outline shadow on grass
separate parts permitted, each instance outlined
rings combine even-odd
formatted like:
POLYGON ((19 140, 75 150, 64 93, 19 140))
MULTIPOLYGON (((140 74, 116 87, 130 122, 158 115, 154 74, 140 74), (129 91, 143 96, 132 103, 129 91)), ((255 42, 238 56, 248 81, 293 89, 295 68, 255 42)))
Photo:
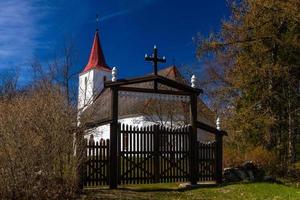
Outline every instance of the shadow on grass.
MULTIPOLYGON (((211 183, 200 183, 196 185, 191 186, 181 187, 180 185, 185 183, 166 183, 146 184, 137 184, 123 185, 119 185, 117 190, 122 191, 143 192, 182 192, 190 190, 196 190, 202 188, 218 188, 233 185, 239 185, 244 184, 244 185, 261 183, 265 183, 284 184, 281 182, 277 182, 257 181, 244 181, 242 182, 225 182, 221 184, 211 183)), ((108 188, 110 187, 97 187, 93 188, 86 188, 83 190, 88 191, 107 191, 112 190, 108 188)))
MULTIPOLYGON (((206 184, 201 183, 191 186, 187 184, 186 188, 180 185, 186 183, 158 183, 154 184, 137 184, 123 185, 119 185, 117 190, 124 191, 143 192, 173 192, 171 191, 178 192, 183 192, 188 190, 192 190, 202 188, 219 187, 221 186, 214 183, 204 183, 206 184)), ((86 191, 97 191, 110 190, 109 187, 97 187, 93 188, 85 188, 86 191)))
POLYGON ((223 182, 222 184, 210 183, 200 183, 196 185, 187 187, 182 187, 184 188, 179 187, 180 183, 176 185, 172 183, 160 183, 156 184, 138 185, 129 185, 122 187, 118 189, 137 191, 145 192, 150 191, 148 192, 163 191, 182 191, 193 190, 203 188, 218 188, 233 185, 247 185, 261 183, 269 183, 273 184, 286 185, 282 182, 277 180, 278 181, 250 181, 230 182, 223 182))

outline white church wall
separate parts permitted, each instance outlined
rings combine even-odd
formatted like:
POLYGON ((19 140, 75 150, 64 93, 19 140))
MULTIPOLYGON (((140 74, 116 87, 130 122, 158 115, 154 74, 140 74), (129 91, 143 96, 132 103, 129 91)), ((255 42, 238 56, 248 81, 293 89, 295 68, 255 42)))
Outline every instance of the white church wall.
MULTIPOLYGON (((110 139, 110 126, 108 123, 107 125, 103 125, 91 130, 88 130, 87 134, 85 136, 86 139, 89 139, 91 134, 93 134, 94 138, 95 141, 99 141, 102 139, 107 140, 105 139, 110 139)), ((150 122, 145 122, 143 116, 139 116, 137 117, 131 117, 120 119, 119 118, 119 123, 124 124, 141 127, 150 125, 150 122)))
POLYGON ((86 107, 92 103, 93 92, 94 80, 94 70, 90 70, 79 75, 79 81, 78 100, 78 110, 82 112, 85 108, 86 107))
MULTIPOLYGON (((89 139, 91 134, 93 134, 94 141, 97 142, 98 140, 98 142, 102 139, 107 140, 105 139, 110 139, 110 124, 106 125, 100 126, 92 130, 89 130, 85 137, 87 139, 89 139)), ((135 117, 131 117, 120 119, 119 118, 119 123, 139 127, 143 127, 155 124, 155 122, 147 120, 147 117, 143 116, 139 116, 135 117)), ((206 142, 214 141, 214 135, 200 129, 197 129, 197 141, 206 142)), ((143 146, 142 145, 141 141, 144 141, 140 139, 139 144, 136 137, 134 142, 134 140, 132 137, 128 143, 128 144, 132 143, 133 144, 137 144, 130 150, 137 150, 137 149, 139 145, 139 149, 143 146)), ((165 126, 170 126, 171 122, 164 122, 165 126)), ((180 126, 181 123, 175 124, 173 122, 173 127, 180 126)), ((121 137, 121 144, 123 144, 122 139, 121 137)), ((122 145, 121 148, 123 148, 122 145)))
POLYGON ((104 79, 107 80, 111 80, 111 71, 107 71, 99 69, 95 68, 97 69, 94 69, 94 76, 93 85, 94 85, 93 89, 93 93, 96 95, 97 95, 101 92, 104 87, 104 79))
POLYGON ((78 105, 78 109, 80 112, 84 111, 86 107, 87 107, 93 103, 93 98, 100 93, 104 86, 104 76, 106 80, 111 80, 111 72, 95 68, 88 71, 80 74, 79 78, 78 105))
MULTIPOLYGON (((132 151, 143 150, 144 140, 148 144, 147 140, 149 139, 153 141, 154 140, 153 135, 148 138, 143 138, 146 136, 142 134, 143 135, 139 135, 139 141, 137 137, 138 136, 132 137, 132 135, 128 138, 127 143, 127 148, 123 150, 123 137, 121 137, 121 147, 120 147, 122 151, 132 151), (134 146, 129 144, 135 144, 134 146)), ((92 130, 89 130, 85 136, 85 138, 89 140, 92 133, 95 142, 99 142, 103 139, 105 140, 110 139, 110 124, 106 125, 100 126, 92 130)), ((151 121, 147 121, 145 117, 143 116, 139 116, 137 117, 131 117, 120 119, 119 118, 119 123, 124 124, 130 125, 138 127, 143 127, 155 124, 155 122, 151 121)), ((197 141, 200 142, 213 142, 214 140, 214 135, 205 131, 198 129, 197 132, 197 141)), ((176 141, 172 140, 170 136, 168 136, 168 143, 174 144, 178 144, 178 141, 176 141)), ((180 146, 173 146, 172 149, 177 150, 182 150, 183 146, 179 145, 180 146)), ((154 150, 154 146, 153 145, 148 147, 150 151, 154 150)), ((167 125, 166 126, 170 125, 170 122, 165 122, 163 123, 167 125)), ((187 137, 187 148, 189 145, 189 140, 187 137)), ((165 156, 170 156, 169 154, 165 156)), ((152 144, 154 143, 149 142, 152 144)))
MULTIPOLYGON (((155 117, 152 116, 150 117, 144 117, 145 122, 144 123, 144 124, 149 125, 154 124, 153 121, 157 122, 163 124, 168 127, 176 127, 184 125, 184 116, 182 115, 178 115, 176 116, 172 116, 178 121, 172 122, 168 119, 170 118, 164 117, 161 118, 157 116, 155 117), (150 118, 152 121, 148 121, 150 118), (181 120, 183 121, 180 121, 181 120)), ((207 142, 212 141, 214 141, 214 136, 213 134, 203 130, 199 129, 197 129, 197 141, 207 142)), ((204 118, 199 120, 209 125, 214 126, 210 121, 204 118)))

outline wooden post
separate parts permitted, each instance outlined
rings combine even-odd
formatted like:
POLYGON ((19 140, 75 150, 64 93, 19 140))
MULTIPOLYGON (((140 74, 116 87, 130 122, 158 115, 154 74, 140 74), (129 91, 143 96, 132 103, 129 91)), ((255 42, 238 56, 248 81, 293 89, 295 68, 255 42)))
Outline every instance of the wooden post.
MULTIPOLYGON (((118 163, 117 161, 118 169, 118 177, 117 175, 118 179, 117 177, 118 181, 118 184, 121 184, 121 158, 120 153, 121 151, 121 123, 118 123, 117 138, 117 151, 118 163)), ((122 145, 124 145, 124 141, 123 143, 122 145)), ((125 148, 123 147, 122 147, 123 149, 125 148)))
POLYGON ((111 117, 112 121, 110 125, 110 152, 109 179, 109 183, 110 189, 115 189, 117 188, 118 180, 118 154, 117 148, 118 150, 118 144, 117 140, 118 136, 117 137, 118 131, 118 88, 116 87, 112 87, 111 90, 111 117))
POLYGON ((88 143, 87 139, 85 139, 81 142, 85 143, 78 146, 77 150, 79 150, 80 151, 76 152, 76 156, 78 157, 80 163, 78 171, 79 171, 79 189, 81 189, 82 190, 85 184, 86 178, 86 170, 87 148, 87 143, 88 143))
POLYGON ((222 177, 223 165, 222 167, 223 159, 223 135, 221 133, 217 133, 215 134, 216 146, 216 153, 215 160, 216 158, 215 164, 216 164, 215 168, 216 180, 217 184, 221 184, 222 182, 222 177))
POLYGON ((197 95, 195 94, 193 94, 189 97, 191 98, 190 111, 190 119, 191 127, 189 137, 189 142, 190 160, 189 164, 190 174, 190 181, 192 185, 193 185, 197 184, 198 178, 198 161, 196 144, 197 142, 197 95))
POLYGON ((158 183, 159 181, 159 140, 161 136, 160 135, 160 126, 156 125, 154 125, 154 183, 158 183))

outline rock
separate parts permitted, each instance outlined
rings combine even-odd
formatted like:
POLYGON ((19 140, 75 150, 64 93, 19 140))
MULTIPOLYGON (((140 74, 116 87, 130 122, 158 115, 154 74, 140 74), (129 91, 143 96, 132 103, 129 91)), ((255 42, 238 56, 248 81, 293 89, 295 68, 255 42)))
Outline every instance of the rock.
POLYGON ((247 161, 243 163, 241 167, 245 170, 250 170, 254 171, 258 169, 257 168, 253 163, 252 161, 247 161))
POLYGON ((238 175, 236 171, 235 172, 235 168, 225 168, 224 171, 224 178, 226 182, 236 182, 241 181, 241 180, 238 175))
POLYGON ((275 183, 279 183, 278 179, 277 181, 276 178, 269 176, 264 176, 263 179, 263 181, 268 182, 275 183))
POLYGON ((259 181, 263 181, 263 179, 265 175, 265 171, 261 169, 257 171, 255 175, 256 180, 259 181))
POLYGON ((255 179, 255 177, 253 171, 249 170, 248 169, 247 173, 250 181, 254 181, 255 179))
POLYGON ((273 180, 274 182, 274 179, 269 178, 265 176, 265 172, 264 170, 259 168, 251 161, 246 161, 240 166, 233 168, 225 168, 224 171, 224 176, 225 182, 229 182, 248 181, 269 181, 273 180))
POLYGON ((189 183, 182 183, 180 184, 179 184, 178 188, 179 190, 190 189, 197 188, 201 186, 198 184, 193 185, 189 183))
POLYGON ((190 184, 188 183, 183 183, 179 184, 178 188, 180 189, 184 189, 190 186, 190 184))
POLYGON ((249 180, 246 172, 242 169, 236 169, 236 173, 237 173, 241 181, 245 181, 249 180))

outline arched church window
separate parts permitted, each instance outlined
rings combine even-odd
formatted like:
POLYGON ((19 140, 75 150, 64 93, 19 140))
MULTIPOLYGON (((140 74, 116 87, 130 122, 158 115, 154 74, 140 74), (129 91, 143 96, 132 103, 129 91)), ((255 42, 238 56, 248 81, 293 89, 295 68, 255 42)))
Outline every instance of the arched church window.
POLYGON ((105 76, 103 76, 103 81, 104 83, 107 79, 107 77, 105 76))
POLYGON ((87 89, 88 80, 87 77, 85 77, 84 82, 84 105, 86 103, 86 99, 87 89))

